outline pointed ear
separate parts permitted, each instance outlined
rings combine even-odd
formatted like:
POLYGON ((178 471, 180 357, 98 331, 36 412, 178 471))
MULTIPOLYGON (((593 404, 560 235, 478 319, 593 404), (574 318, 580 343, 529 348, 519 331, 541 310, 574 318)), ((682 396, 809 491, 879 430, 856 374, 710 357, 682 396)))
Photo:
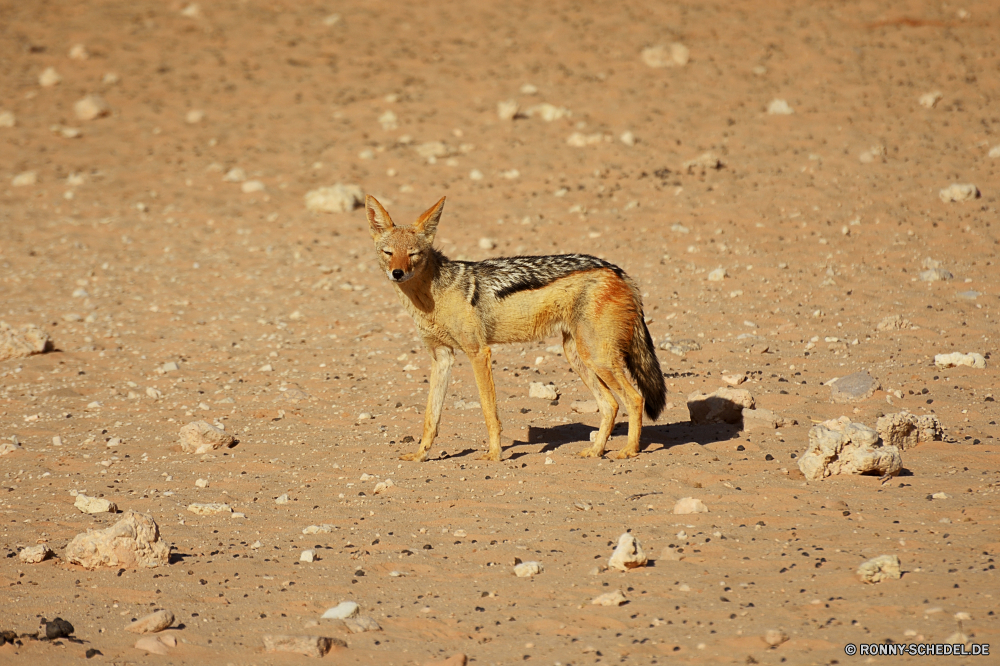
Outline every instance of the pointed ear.
POLYGON ((387 232, 393 229, 394 225, 388 213, 380 203, 372 195, 366 195, 365 205, 367 218, 369 223, 372 238, 376 239, 387 232))
POLYGON ((422 234, 430 240, 433 240, 443 209, 446 197, 442 197, 436 204, 422 214, 413 225, 415 231, 422 234))

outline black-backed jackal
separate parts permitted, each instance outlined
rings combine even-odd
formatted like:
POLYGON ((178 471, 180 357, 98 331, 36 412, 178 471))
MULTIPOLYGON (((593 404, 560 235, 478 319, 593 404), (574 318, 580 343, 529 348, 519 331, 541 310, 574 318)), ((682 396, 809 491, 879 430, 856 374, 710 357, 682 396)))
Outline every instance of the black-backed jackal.
POLYGON ((422 439, 416 452, 402 456, 406 460, 424 461, 436 435, 457 347, 465 352, 471 360, 489 435, 489 449, 482 459, 501 460, 501 425, 498 417, 490 345, 536 341, 561 332, 565 356, 597 399, 602 419, 594 444, 580 456, 602 457, 621 402, 627 406, 629 421, 627 445, 615 455, 619 458, 635 457, 639 452, 643 410, 654 421, 664 408, 666 389, 650 334, 645 324, 639 288, 619 267, 592 256, 575 254, 547 256, 498 258, 477 262, 451 261, 432 245, 446 198, 442 198, 410 227, 396 227, 384 207, 371 195, 366 197, 366 212, 380 265, 413 319, 433 359, 422 439), (626 369, 638 386, 637 391, 629 380, 626 369))

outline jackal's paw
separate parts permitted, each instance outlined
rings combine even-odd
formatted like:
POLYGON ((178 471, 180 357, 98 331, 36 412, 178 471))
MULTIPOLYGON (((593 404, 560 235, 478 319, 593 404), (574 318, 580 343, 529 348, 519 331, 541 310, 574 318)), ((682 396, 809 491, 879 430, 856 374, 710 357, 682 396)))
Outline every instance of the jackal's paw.
POLYGON ((499 452, 495 453, 491 452, 486 452, 477 458, 478 460, 489 461, 501 461, 501 456, 499 452))
POLYGON ((613 456, 613 458, 618 459, 624 459, 633 458, 639 456, 638 451, 634 451, 629 449, 623 449, 616 452, 613 456))
POLYGON ((599 451, 592 448, 580 452, 578 455, 579 457, 588 458, 598 458, 603 457, 603 450, 599 451))
POLYGON ((426 460, 426 453, 419 453, 413 453, 405 454, 401 455, 399 459, 402 460, 407 461, 422 462, 426 460))

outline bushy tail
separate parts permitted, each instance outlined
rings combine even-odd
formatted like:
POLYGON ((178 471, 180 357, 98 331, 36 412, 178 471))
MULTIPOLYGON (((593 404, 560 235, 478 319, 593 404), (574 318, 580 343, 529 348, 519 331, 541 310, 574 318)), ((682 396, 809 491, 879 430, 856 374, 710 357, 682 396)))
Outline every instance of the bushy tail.
POLYGON ((645 412, 650 419, 655 421, 664 409, 666 401, 666 388, 662 372, 655 351, 655 347, 647 326, 643 320, 641 310, 635 324, 630 346, 624 356, 626 366, 635 381, 644 399, 645 412))

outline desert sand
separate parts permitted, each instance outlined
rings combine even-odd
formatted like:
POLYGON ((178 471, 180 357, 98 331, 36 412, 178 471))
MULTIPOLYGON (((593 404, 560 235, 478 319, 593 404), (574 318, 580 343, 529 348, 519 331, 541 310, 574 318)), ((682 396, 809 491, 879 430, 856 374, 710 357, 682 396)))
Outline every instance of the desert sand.
MULTIPOLYGON (((955 642, 999 646, 997 557, 1000 545, 997 341, 1000 162, 1000 11, 994 2, 477 3, 309 2, 6 2, 0 3, 0 319, 16 329, 33 324, 50 336, 49 351, 0 362, 0 505, 0 629, 17 635, 0 648, 1 663, 299 664, 316 658, 265 650, 264 635, 323 636, 345 642, 322 659, 337 664, 421 665, 464 654, 473 664, 841 664, 870 662, 844 653, 846 644, 955 642), (671 401, 658 422, 646 424, 638 459, 580 459, 600 416, 572 406, 592 397, 562 358, 557 339, 493 349, 505 460, 480 462, 487 435, 469 362, 460 354, 431 461, 404 464, 421 431, 430 361, 375 259, 362 207, 323 213, 306 207, 306 193, 340 183, 376 195, 400 224, 448 196, 436 243, 449 257, 473 260, 516 254, 588 253, 622 266, 639 284, 671 401), (939 418, 944 436, 904 449, 898 476, 836 475, 809 481, 798 468, 814 424, 843 416, 874 429, 879 416, 903 412, 939 418), (74 536, 113 525, 126 514, 85 514, 73 504, 82 493, 152 517, 171 555, 160 567, 84 567, 67 560, 74 536), (775 422, 700 424, 690 420, 687 395, 727 386, 740 383, 775 422), (139 648, 127 624, 161 608, 176 616, 161 656, 139 648), (222 427, 236 442, 197 454, 181 449, 180 428, 199 419, 222 427), (829 381, 862 371, 877 380, 878 390, 853 402, 834 402, 829 381), (603 570, 621 534, 637 537, 649 561, 627 571, 603 570), (883 554, 899 557, 902 577, 864 584, 855 573, 863 562, 883 554), (347 600, 381 629, 359 633, 321 614, 347 600), (34 640, 40 619, 71 622, 70 638, 34 640), (987 367, 936 367, 934 356, 979 353, 987 367), (44 543, 53 554, 39 564, 20 561, 20 551, 44 543), (555 384, 558 400, 528 398, 529 383, 555 384), (708 512, 674 515, 682 498, 701 500, 708 512), (625 603, 600 607, 592 599, 618 590, 625 603), (224 513, 197 515, 188 506, 228 504, 224 513), (514 576, 518 561, 541 564, 535 576, 514 576)), ((950 663, 988 663, 989 657, 940 657, 950 663)), ((621 424, 609 444, 612 453, 625 442, 621 424)))

